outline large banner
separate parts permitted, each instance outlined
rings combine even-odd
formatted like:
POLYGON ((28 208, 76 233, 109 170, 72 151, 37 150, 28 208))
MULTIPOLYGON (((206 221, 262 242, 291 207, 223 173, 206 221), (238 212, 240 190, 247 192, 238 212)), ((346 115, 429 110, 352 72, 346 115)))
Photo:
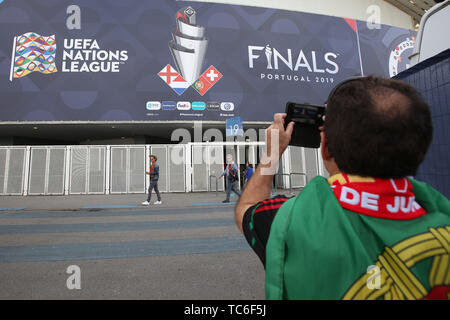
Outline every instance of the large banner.
POLYGON ((60 0, 0 0, 0 121, 158 121, 162 120, 193 121, 224 121, 230 117, 240 116, 244 121, 270 121, 275 112, 283 112, 287 101, 323 104, 333 86, 349 76, 374 74, 389 77, 405 69, 414 44, 414 31, 382 25, 371 29, 366 22, 314 14, 232 5, 164 0, 143 1, 139 0, 116 1, 94 0, 65 1, 60 0))

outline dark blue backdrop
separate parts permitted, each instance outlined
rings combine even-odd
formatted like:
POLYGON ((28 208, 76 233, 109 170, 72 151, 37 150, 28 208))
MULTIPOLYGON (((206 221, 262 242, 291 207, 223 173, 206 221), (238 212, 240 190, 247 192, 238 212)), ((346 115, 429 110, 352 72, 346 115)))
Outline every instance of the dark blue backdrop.
POLYGON ((448 198, 450 198, 450 112, 450 49, 438 55, 422 62, 394 77, 407 82, 416 87, 430 106, 433 124, 433 140, 424 162, 422 163, 416 176, 419 180, 424 181, 436 188, 448 198))
MULTIPOLYGON (((0 6, 0 121, 27 121, 54 120, 58 121, 139 120, 225 120, 229 117, 240 116, 245 121, 271 121, 274 112, 284 111, 286 100, 322 104, 334 84, 350 76, 365 74, 389 75, 389 57, 399 44, 413 38, 414 33, 409 30, 381 25, 380 29, 369 30, 365 22, 314 14, 233 5, 178 2, 170 0, 141 1, 137 0, 118 1, 82 0, 75 2, 81 9, 81 30, 69 30, 66 26, 67 8, 74 1, 48 0, 31 1, 19 0, 5 0, 0 6), (176 25, 176 11, 189 4, 197 11, 197 24, 205 27, 208 45, 201 72, 212 65, 224 75, 203 97, 191 87, 179 97, 157 74, 167 63, 175 67, 168 45, 176 25), (31 31, 43 36, 56 35, 56 63, 59 72, 51 74, 32 73, 22 78, 15 78, 10 83, 11 57, 14 37, 31 31), (65 72, 62 67, 64 39, 87 39, 96 39, 100 50, 125 51, 128 59, 119 63, 119 72, 65 72), (146 110, 147 101, 234 102, 234 111, 224 111, 219 108, 200 110, 146 110), (249 61, 250 46, 268 47, 279 52, 278 69, 269 69, 264 50, 253 50, 254 57, 249 61), (293 62, 290 69, 283 60, 289 60, 289 53, 293 62)), ((399 69, 406 68, 408 52, 401 55, 399 69)))

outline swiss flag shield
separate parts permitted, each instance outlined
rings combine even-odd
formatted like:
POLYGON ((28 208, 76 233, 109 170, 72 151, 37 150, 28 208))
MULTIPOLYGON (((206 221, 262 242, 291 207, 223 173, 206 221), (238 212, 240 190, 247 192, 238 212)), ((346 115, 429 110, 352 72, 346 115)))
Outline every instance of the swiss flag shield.
POLYGON ((211 65, 199 78, 196 82, 192 85, 197 92, 202 96, 214 85, 223 77, 221 73, 213 66, 211 65))
POLYGON ((201 75, 206 78, 206 79, 211 85, 211 86, 218 82, 222 77, 222 74, 212 65, 201 75))

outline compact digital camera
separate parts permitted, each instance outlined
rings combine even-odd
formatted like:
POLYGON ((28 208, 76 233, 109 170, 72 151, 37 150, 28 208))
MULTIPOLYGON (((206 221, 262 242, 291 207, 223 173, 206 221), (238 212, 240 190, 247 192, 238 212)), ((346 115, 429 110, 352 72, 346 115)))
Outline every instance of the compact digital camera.
POLYGON ((287 102, 286 107, 285 129, 292 120, 295 123, 293 133, 291 137, 290 145, 311 148, 318 148, 320 145, 320 132, 319 127, 324 126, 323 117, 325 114, 325 107, 316 105, 295 103, 293 102, 287 102))

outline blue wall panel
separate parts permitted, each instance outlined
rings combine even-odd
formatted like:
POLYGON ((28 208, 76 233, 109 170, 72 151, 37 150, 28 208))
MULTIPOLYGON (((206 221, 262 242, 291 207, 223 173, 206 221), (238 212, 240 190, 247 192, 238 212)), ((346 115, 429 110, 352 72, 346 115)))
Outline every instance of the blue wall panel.
POLYGON ((418 171, 416 178, 431 185, 442 193, 448 198, 450 197, 450 49, 430 58, 399 74, 395 78, 406 82, 416 87, 430 106, 431 110, 433 125, 433 140, 425 159, 418 171))

